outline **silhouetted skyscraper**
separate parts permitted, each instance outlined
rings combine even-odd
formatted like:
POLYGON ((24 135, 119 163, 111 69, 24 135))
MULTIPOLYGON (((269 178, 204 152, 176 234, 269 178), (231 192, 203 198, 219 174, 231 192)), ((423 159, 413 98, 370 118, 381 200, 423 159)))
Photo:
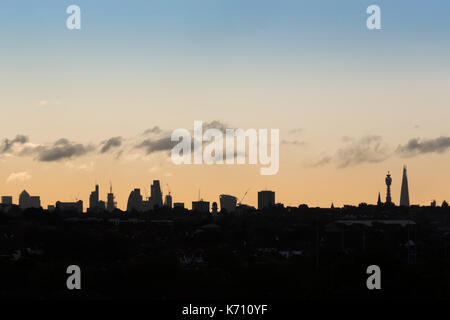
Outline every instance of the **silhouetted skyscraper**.
POLYGON ((160 181, 158 180, 153 180, 153 184, 151 186, 151 196, 150 201, 152 209, 153 208, 156 206, 162 207, 163 204, 162 199, 162 194, 160 186, 160 181))
POLYGON ((19 206, 21 209, 25 209, 29 208, 30 204, 30 197, 29 193, 25 190, 23 190, 19 196, 19 206))
POLYGON ((115 210, 116 208, 116 204, 114 194, 112 192, 112 185, 110 185, 110 191, 107 195, 107 211, 111 212, 115 210))
POLYGON ((221 210, 225 210, 228 212, 233 212, 236 210, 237 198, 233 196, 229 195, 222 195, 224 194, 220 195, 220 206, 221 210))
POLYGON ((99 211, 104 211, 105 209, 105 202, 99 200, 99 187, 97 184, 95 187, 95 190, 91 192, 89 199, 89 206, 88 211, 92 212, 99 211))
POLYGON ((95 190, 91 192, 89 199, 89 209, 92 210, 96 210, 98 206, 99 200, 99 187, 97 184, 95 187, 95 190))
POLYGON ((41 206, 40 201, 40 197, 38 196, 30 196, 26 190, 23 190, 21 194, 19 196, 19 205, 21 209, 34 208, 40 208, 41 206))
POLYGON ((130 193, 127 204, 127 210, 128 212, 135 211, 141 211, 142 209, 142 196, 139 188, 136 188, 130 193))
POLYGON ((392 179, 390 173, 388 172, 387 176, 386 174, 385 182, 387 187, 386 200, 386 205, 388 205, 392 204, 391 195, 391 191, 390 186, 391 188, 392 179))
POLYGON ((382 205, 380 191, 378 194, 377 206, 381 206, 382 205))
POLYGON ((260 210, 266 208, 271 207, 275 205, 275 192, 266 190, 264 191, 259 191, 258 194, 258 210, 260 210))
POLYGON ((408 183, 407 176, 407 170, 405 165, 403 168, 403 173, 401 189, 400 202, 400 206, 410 206, 409 195, 408 183))
POLYGON ((170 195, 170 191, 169 194, 165 196, 165 206, 171 209, 172 207, 172 196, 170 195))

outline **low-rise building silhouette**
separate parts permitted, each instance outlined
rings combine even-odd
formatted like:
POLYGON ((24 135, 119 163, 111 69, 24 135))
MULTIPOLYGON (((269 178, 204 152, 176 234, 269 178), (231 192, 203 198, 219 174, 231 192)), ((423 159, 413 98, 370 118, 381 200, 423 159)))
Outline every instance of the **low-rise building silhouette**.
POLYGON ((83 213, 83 201, 81 200, 79 200, 75 202, 65 202, 57 201, 56 204, 56 209, 59 211, 65 211, 72 212, 83 213))
POLYGON ((201 200, 197 201, 193 201, 192 204, 192 211, 203 212, 210 212, 210 202, 205 201, 201 200))

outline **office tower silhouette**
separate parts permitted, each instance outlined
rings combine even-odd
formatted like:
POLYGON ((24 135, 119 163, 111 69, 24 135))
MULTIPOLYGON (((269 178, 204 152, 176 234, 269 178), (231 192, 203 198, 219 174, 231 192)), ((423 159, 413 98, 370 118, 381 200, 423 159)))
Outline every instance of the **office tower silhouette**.
POLYGON ((28 192, 25 190, 23 190, 21 194, 19 196, 19 207, 24 210, 24 209, 33 208, 39 208, 41 207, 40 198, 39 196, 30 196, 28 192))
POLYGON ((407 174, 407 169, 405 165, 403 168, 402 184, 401 187, 400 202, 400 206, 410 206, 409 195, 408 183, 407 174))
POLYGON ((110 191, 107 195, 107 203, 106 208, 108 212, 111 212, 115 210, 116 208, 117 203, 115 202, 115 198, 113 193, 112 190, 112 186, 110 183, 110 191))
POLYGON ((19 206, 22 210, 23 209, 29 208, 30 198, 30 197, 29 193, 25 190, 23 190, 19 196, 19 206))
POLYGON ((388 205, 392 204, 391 195, 391 186, 392 180, 389 170, 387 176, 386 174, 385 182, 387 187, 386 200, 386 205, 388 205))
POLYGON ((127 204, 127 212, 136 211, 142 211, 142 196, 139 188, 136 188, 130 193, 127 204))
POLYGON ((210 202, 205 201, 201 200, 197 201, 193 201, 192 204, 192 209, 193 211, 204 212, 210 212, 210 202))
POLYGON ((170 191, 169 194, 165 196, 165 201, 164 205, 169 208, 171 209, 172 207, 172 196, 170 195, 170 191))
POLYGON ((263 190, 265 191, 259 191, 258 194, 258 210, 271 207, 275 205, 275 192, 267 190, 263 190))
POLYGON ((158 180, 154 180, 152 185, 151 186, 151 190, 150 205, 152 209, 156 207, 154 206, 162 207, 163 204, 162 199, 162 194, 160 186, 160 181, 158 180))
POLYGON ((229 195, 225 195, 224 194, 220 195, 220 205, 221 211, 233 212, 236 210, 237 198, 233 196, 229 195))
POLYGON ((97 184, 95 187, 95 190, 91 192, 89 199, 89 206, 88 211, 94 212, 97 211, 104 211, 105 209, 105 202, 99 200, 99 187, 97 184))
POLYGON ((92 210, 96 209, 98 207, 99 197, 99 186, 97 185, 95 185, 95 190, 91 192, 89 199, 89 209, 92 210))

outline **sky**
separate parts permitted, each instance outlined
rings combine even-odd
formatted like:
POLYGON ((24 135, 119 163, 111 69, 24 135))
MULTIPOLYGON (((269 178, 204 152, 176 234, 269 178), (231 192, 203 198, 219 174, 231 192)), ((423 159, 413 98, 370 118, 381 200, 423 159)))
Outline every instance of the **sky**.
POLYGON ((4 1, 0 3, 0 108, 2 121, 0 127, 0 195, 12 195, 15 203, 23 188, 33 195, 40 195, 43 206, 60 201, 84 200, 86 207, 89 194, 98 182, 103 201, 111 183, 120 208, 124 209, 130 191, 138 186, 147 197, 152 180, 160 179, 164 194, 171 190, 175 202, 185 202, 188 208, 192 200, 218 201, 221 193, 236 195, 239 200, 249 188, 244 202, 256 206, 258 189, 276 190, 276 201, 289 205, 323 206, 377 202, 378 191, 385 198, 384 177, 389 169, 393 178, 392 191, 393 201, 399 203, 402 166, 407 164, 411 203, 426 205, 432 200, 450 200, 449 139, 450 101, 450 1, 328 1, 248 0, 68 1, 4 1), (192 130, 195 119, 220 127, 280 129, 280 165, 278 173, 272 176, 260 176, 260 165, 174 165, 170 158, 170 150, 164 143, 175 128, 192 130), (81 7, 81 30, 68 30, 66 8, 73 3, 81 7), (381 7, 381 30, 368 30, 366 8, 374 3, 381 7))

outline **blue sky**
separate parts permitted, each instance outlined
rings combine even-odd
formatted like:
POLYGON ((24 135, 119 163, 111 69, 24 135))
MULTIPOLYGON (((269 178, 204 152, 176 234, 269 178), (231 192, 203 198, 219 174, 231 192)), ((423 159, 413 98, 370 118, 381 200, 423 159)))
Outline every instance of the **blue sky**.
MULTIPOLYGON (((448 136, 450 67, 450 1, 391 0, 387 1, 213 0, 103 1, 37 1, 1 0, 0 5, 0 106, 3 114, 21 121, 4 121, 0 127, 0 137, 12 138, 17 134, 29 135, 32 143, 50 143, 62 137, 81 143, 96 143, 114 136, 133 137, 156 125, 164 129, 191 128, 194 120, 219 120, 240 128, 281 128, 281 139, 295 139, 287 133, 296 128, 302 129, 297 139, 306 145, 290 152, 282 159, 281 176, 275 184, 284 188, 286 199, 296 200, 290 180, 315 179, 319 173, 331 185, 340 183, 343 172, 357 169, 313 169, 308 165, 333 154, 341 145, 343 136, 353 137, 355 141, 367 135, 381 135, 392 149, 414 137, 433 139, 440 136, 448 136), (366 9, 371 3, 381 6, 382 30, 369 31, 366 27, 366 9), (71 3, 81 7, 81 30, 68 30, 66 9, 71 3)), ((90 184, 93 177, 121 182, 120 177, 135 167, 138 176, 154 165, 153 160, 144 159, 131 167, 113 161, 107 166, 104 159, 88 158, 64 168, 61 163, 43 164, 27 158, 6 161, 0 174, 0 182, 14 172, 28 171, 36 188, 46 180, 38 177, 60 165, 58 172, 67 174, 66 186, 75 176, 70 170, 75 167, 89 167, 94 162, 95 173, 82 178, 90 184), (112 172, 101 172, 98 163, 112 172)), ((407 165, 438 168, 448 166, 448 158, 428 158, 427 163, 418 157, 415 163, 411 161, 407 165)), ((386 167, 402 167, 403 159, 393 158, 379 164, 377 175, 384 176, 386 167)), ((304 190, 307 201, 328 203, 331 198, 321 199, 318 189, 304 190)), ((345 200, 359 182, 351 181, 340 196, 345 200)), ((220 181, 226 183, 234 171, 220 171, 220 181)), ((263 185, 267 183, 246 170, 247 178, 263 185)), ((429 197, 429 189, 416 192, 422 202, 429 197)), ((435 184, 445 184, 450 178, 437 175, 435 184)), ((376 185, 366 185, 369 201, 376 185)), ((47 190, 49 199, 53 196, 54 188, 42 185, 47 190)), ((122 191, 125 196, 134 185, 124 185, 122 191)), ((421 170, 422 179, 428 179, 426 170, 421 170)))

